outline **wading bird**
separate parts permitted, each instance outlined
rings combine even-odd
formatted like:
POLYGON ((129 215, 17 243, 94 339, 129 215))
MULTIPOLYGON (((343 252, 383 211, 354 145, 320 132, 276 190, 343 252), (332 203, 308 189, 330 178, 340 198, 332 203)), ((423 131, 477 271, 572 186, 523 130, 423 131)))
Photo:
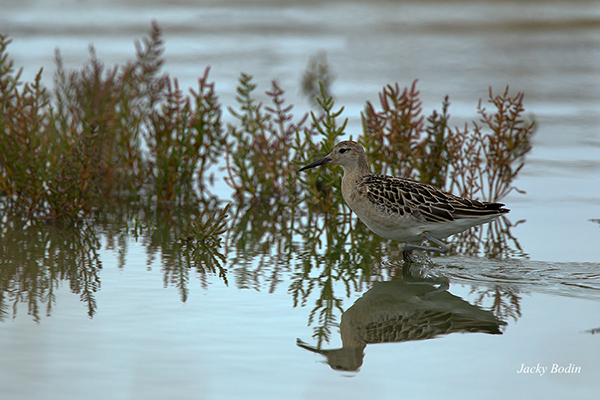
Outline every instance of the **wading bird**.
POLYGON ((369 168, 363 147, 354 141, 342 141, 336 145, 330 154, 300 169, 300 171, 327 164, 341 165, 344 170, 342 181, 342 195, 348 206, 371 231, 385 238, 405 242, 403 253, 404 260, 410 262, 412 250, 433 251, 443 253, 448 251, 448 246, 440 240, 475 226, 492 221, 501 215, 510 212, 500 203, 484 202, 462 198, 446 192, 434 186, 409 179, 369 173, 369 168), (426 239, 440 247, 421 245, 426 239))

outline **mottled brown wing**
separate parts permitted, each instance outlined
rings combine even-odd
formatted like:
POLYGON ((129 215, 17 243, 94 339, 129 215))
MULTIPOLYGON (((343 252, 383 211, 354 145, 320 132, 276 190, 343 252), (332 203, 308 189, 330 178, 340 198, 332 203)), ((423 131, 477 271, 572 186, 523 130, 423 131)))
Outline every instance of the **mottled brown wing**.
POLYGON ((357 184, 357 189, 363 191, 368 199, 376 206, 390 214, 405 215, 412 215, 417 218, 421 218, 427 222, 446 222, 461 218, 474 217, 504 213, 509 211, 502 208, 503 204, 497 203, 485 203, 461 198, 445 192, 431 185, 404 178, 399 178, 383 175, 369 175, 357 184))

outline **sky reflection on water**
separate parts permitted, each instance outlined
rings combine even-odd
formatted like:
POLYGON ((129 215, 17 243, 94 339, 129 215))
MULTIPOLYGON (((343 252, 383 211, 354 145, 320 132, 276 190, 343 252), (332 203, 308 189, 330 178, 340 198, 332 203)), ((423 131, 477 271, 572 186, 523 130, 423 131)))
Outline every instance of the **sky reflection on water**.
MULTIPOLYGON (((208 397, 233 398, 251 389, 250 398, 276 397, 283 392, 299 398, 306 390, 335 398, 373 390, 390 399, 398 383, 410 393, 426 395, 445 388, 450 398, 483 395, 503 381, 511 383, 508 394, 532 392, 588 393, 595 383, 595 336, 589 331, 598 327, 597 315, 600 292, 600 265, 545 263, 520 259, 495 261, 461 256, 437 257, 424 266, 416 265, 407 276, 399 251, 388 248, 381 264, 368 259, 363 267, 324 246, 317 255, 303 249, 301 242, 282 259, 283 254, 226 247, 220 250, 229 255, 222 266, 226 271, 226 281, 217 273, 201 270, 194 259, 189 266, 173 262, 185 253, 167 235, 157 242, 151 228, 136 235, 108 224, 97 237, 102 248, 90 247, 72 259, 80 267, 73 269, 63 255, 70 254, 76 242, 70 229, 43 226, 39 234, 32 227, 26 232, 49 241, 36 247, 50 249, 59 237, 68 247, 36 260, 35 253, 21 251, 24 241, 3 241, 4 254, 13 254, 13 265, 22 265, 19 275, 26 281, 3 281, 5 299, 12 301, 17 289, 39 304, 39 319, 26 315, 27 305, 17 302, 18 317, 7 307, 0 340, 3 355, 1 386, 16 398, 39 397, 51 384, 56 390, 46 398, 123 396, 161 398, 168 394, 184 398, 208 397), (348 345, 348 334, 355 335, 357 361, 346 365, 335 359, 334 369, 355 370, 351 382, 341 383, 320 354, 312 355, 295 344, 298 337, 308 345, 330 350, 348 345), (522 379, 516 372, 524 364, 575 364, 584 370, 579 376, 522 379), (488 333, 452 334, 455 315, 477 315, 496 324, 488 333), (91 318, 89 298, 72 292, 89 284, 96 285, 91 297, 96 306, 91 318), (52 288, 53 298, 32 280, 32 271, 46 271, 37 280, 52 288), (438 319, 444 330, 432 335, 426 333, 438 319), (436 383, 419 387, 425 376, 436 377, 436 383), (86 261, 97 256, 102 260, 102 269, 86 261), (448 292, 439 285, 449 278, 448 292), (425 312, 425 319, 419 322, 419 312, 425 312), (27 292, 28 287, 38 287, 38 291, 27 292), (227 383, 230 378, 236 380, 236 386, 227 383), (18 260, 29 260, 29 268, 18 260), (374 390, 369 382, 379 384, 374 390)), ((81 230, 83 247, 93 245, 89 231, 81 230)), ((2 270, 6 274, 10 260, 4 259, 2 270)))

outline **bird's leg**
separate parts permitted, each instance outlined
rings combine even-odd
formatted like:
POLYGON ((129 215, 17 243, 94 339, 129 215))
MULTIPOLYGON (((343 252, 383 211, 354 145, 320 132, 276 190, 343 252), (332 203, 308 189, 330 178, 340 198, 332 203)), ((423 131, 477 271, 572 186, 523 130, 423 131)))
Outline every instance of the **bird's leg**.
POLYGON ((428 232, 425 232, 420 235, 426 239, 438 245, 439 247, 417 245, 408 243, 404 245, 403 251, 403 255, 404 261, 412 262, 411 258, 410 256, 413 250, 430 251, 441 253, 446 253, 450 248, 444 243, 430 235, 428 232))
POLYGON ((438 239, 431 236, 428 232, 424 232, 422 235, 428 240, 438 245, 440 249, 434 250, 441 253, 445 253, 449 251, 449 246, 438 239))
POLYGON ((408 263, 412 263, 414 262, 411 256, 412 254, 412 248, 407 248, 408 244, 405 244, 405 245, 402 252, 404 262, 408 263))

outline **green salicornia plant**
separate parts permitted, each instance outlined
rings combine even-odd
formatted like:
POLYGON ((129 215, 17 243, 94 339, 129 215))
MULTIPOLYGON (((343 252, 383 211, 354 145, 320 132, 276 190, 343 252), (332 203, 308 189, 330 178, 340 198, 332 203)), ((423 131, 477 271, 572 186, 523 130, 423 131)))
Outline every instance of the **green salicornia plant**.
POLYGON ((208 190, 208 171, 219 159, 225 148, 225 140, 221 123, 221 110, 214 88, 214 83, 208 81, 208 67, 204 74, 198 81, 198 92, 191 90, 191 96, 184 96, 178 86, 178 81, 167 79, 165 95, 159 106, 149 114, 145 137, 149 150, 149 171, 154 188, 153 192, 159 201, 176 202, 194 201, 208 190))
POLYGON ((227 130, 228 138, 225 181, 234 191, 233 197, 240 202, 260 203, 274 205, 281 201, 287 203, 296 192, 292 178, 296 167, 293 161, 297 159, 301 150, 295 147, 295 141, 298 135, 305 135, 308 139, 313 134, 307 124, 307 113, 294 122, 292 111, 293 105, 285 105, 284 90, 274 80, 270 90, 266 92, 271 104, 265 105, 255 100, 254 93, 257 86, 250 75, 242 74, 239 80, 236 99, 240 109, 229 108, 230 112, 236 120, 237 124, 229 123, 227 130))
POLYGON ((142 135, 145 130, 149 114, 159 105, 166 95, 168 77, 162 73, 164 46, 160 29, 153 23, 150 35, 141 42, 136 43, 137 54, 135 59, 121 66, 108 67, 96 56, 94 48, 90 46, 90 60, 79 70, 65 71, 59 51, 56 56, 57 70, 54 78, 55 86, 55 101, 52 105, 51 112, 57 134, 66 139, 69 144, 74 143, 94 125, 98 135, 97 150, 100 156, 100 162, 96 174, 102 177, 100 188, 103 198, 115 195, 126 195, 137 197, 148 175, 148 168, 145 155, 142 149, 143 141, 142 135))

